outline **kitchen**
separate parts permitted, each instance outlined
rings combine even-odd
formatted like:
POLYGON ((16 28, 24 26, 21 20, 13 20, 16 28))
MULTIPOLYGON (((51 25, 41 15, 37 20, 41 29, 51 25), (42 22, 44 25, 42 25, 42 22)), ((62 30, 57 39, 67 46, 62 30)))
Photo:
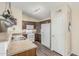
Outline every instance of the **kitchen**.
MULTIPOLYGON (((76 44, 74 40, 74 44, 72 44, 72 38, 75 36, 72 36, 74 32, 72 28, 74 28, 72 23, 75 23, 71 21, 74 20, 74 16, 72 18, 72 16, 75 12, 74 8, 75 8, 76 4, 74 3, 58 3, 50 2, 48 3, 44 2, 35 2, 37 3, 29 2, 0 2, 0 20, 1 18, 0 23, 0 50, 1 48, 0 53, 0 55, 7 56, 60 56, 64 55, 62 56, 78 55, 78 53, 76 52, 76 48, 79 48, 78 47, 73 45, 77 45, 76 44), (75 49, 74 46, 75 47, 76 47, 75 49)), ((78 13, 78 10, 77 11, 78 13)))

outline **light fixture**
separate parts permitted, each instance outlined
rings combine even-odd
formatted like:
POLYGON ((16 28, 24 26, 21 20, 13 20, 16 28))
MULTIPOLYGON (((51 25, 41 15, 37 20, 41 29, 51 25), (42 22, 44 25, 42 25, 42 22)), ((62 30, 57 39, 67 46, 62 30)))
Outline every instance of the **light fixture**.
POLYGON ((40 8, 38 8, 34 10, 34 14, 36 14, 40 12, 40 8))
MULTIPOLYGON (((8 2, 8 6, 7 6, 8 8, 5 7, 5 10, 3 11, 2 15, 0 15, 1 17, 3 17, 3 19, 0 18, 1 21, 4 21, 4 23, 6 23, 7 26, 7 23, 9 23, 10 25, 8 25, 9 28, 10 26, 16 25, 16 18, 14 18, 14 16, 12 15, 12 10, 11 10, 11 2, 8 2), (6 23, 6 22, 8 22, 6 23)), ((5 6, 6 6, 6 5, 5 6)))
POLYGON ((37 12, 41 9, 39 8, 38 8, 33 11, 36 12, 37 12))

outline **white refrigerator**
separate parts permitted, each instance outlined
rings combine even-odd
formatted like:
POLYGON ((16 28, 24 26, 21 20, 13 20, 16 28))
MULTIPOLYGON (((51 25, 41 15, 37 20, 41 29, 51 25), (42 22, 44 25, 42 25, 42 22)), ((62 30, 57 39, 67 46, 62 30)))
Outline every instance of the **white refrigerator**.
POLYGON ((41 44, 47 47, 48 48, 50 48, 50 23, 46 23, 48 24, 41 24, 41 44))
POLYGON ((35 41, 35 32, 34 25, 26 25, 26 29, 27 39, 28 39, 33 42, 35 41))

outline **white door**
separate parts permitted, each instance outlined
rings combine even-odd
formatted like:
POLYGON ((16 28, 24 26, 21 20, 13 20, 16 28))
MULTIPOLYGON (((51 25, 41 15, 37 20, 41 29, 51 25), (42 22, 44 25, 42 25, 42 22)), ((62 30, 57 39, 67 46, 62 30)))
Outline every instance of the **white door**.
POLYGON ((64 55, 65 51, 64 52, 65 48, 65 29, 66 25, 65 21, 66 23, 65 16, 65 15, 61 13, 57 13, 53 19, 52 24, 52 38, 51 42, 53 40, 52 44, 53 42, 53 46, 52 46, 54 51, 55 51, 63 55, 64 55))
POLYGON ((48 24, 41 24, 41 43, 45 46, 49 48, 50 48, 50 23, 46 23, 48 24))

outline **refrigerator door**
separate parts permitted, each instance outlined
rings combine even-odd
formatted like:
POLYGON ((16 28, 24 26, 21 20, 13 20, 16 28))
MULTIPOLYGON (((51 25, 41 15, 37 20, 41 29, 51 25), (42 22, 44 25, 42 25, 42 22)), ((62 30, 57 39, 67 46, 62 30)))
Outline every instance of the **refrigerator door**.
POLYGON ((41 43, 45 46, 49 48, 50 48, 50 23, 46 24, 42 24, 41 27, 41 43))

